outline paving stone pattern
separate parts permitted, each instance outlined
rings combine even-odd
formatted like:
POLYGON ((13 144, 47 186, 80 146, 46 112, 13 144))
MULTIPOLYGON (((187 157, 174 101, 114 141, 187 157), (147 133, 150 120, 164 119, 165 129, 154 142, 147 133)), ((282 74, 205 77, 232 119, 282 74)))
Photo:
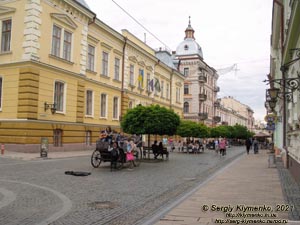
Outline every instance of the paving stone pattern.
POLYGON ((90 165, 90 157, 80 157, 64 159, 57 159, 26 161, 0 158, 0 188, 9 190, 16 195, 16 199, 8 205, 1 208, 1 202, 5 196, 0 190, 0 224, 18 225, 22 224, 38 224, 61 211, 61 216, 50 223, 54 225, 67 224, 77 225, 98 224, 118 224, 123 225, 142 224, 142 221, 149 217, 186 192, 246 151, 244 147, 236 148, 228 148, 228 154, 224 157, 220 157, 210 150, 198 155, 174 152, 170 154, 169 161, 159 161, 158 163, 144 162, 132 171, 126 169, 110 172, 110 164, 106 163, 95 169, 90 165), (67 171, 80 171, 91 172, 91 176, 77 177, 63 174, 67 171), (71 200, 70 211, 68 208, 67 200, 71 200))
POLYGON ((299 221, 300 219, 300 186, 291 175, 288 169, 284 168, 283 163, 280 159, 276 159, 276 165, 279 173, 282 189, 286 203, 293 207, 293 209, 289 214, 289 219, 295 221, 299 221))

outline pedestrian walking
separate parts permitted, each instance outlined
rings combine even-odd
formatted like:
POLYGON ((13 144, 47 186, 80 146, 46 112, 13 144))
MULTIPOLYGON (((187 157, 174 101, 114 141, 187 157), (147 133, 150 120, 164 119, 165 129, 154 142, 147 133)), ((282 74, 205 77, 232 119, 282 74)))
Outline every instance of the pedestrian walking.
POLYGON ((221 156, 225 156, 226 154, 226 140, 223 138, 222 138, 219 144, 220 154, 221 156))
POLYGON ((247 138, 246 142, 245 142, 247 154, 249 154, 250 148, 252 144, 252 143, 250 138, 247 138))
POLYGON ((253 142, 253 144, 254 154, 258 154, 259 144, 256 138, 255 138, 253 142))
POLYGON ((219 153, 219 141, 220 140, 216 139, 214 141, 214 146, 216 154, 217 156, 219 153))

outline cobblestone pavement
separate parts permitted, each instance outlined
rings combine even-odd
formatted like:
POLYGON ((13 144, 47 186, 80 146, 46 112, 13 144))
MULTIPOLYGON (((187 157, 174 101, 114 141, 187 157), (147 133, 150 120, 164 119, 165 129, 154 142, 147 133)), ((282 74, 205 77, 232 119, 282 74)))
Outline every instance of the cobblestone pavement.
POLYGON ((280 159, 276 161, 276 165, 279 173, 282 189, 283 193, 286 203, 292 206, 293 206, 293 210, 289 213, 289 218, 290 220, 299 221, 300 219, 300 187, 299 185, 291 175, 288 169, 284 168, 283 163, 280 159))
POLYGON ((170 153, 169 161, 152 161, 144 162, 132 171, 126 169, 110 172, 110 163, 105 163, 96 169, 91 166, 89 156, 59 159, 44 159, 26 161, 6 158, 0 158, 0 224, 12 225, 27 224, 51 224, 55 225, 66 224, 78 225, 95 224, 120 224, 124 225, 141 224, 145 220, 186 192, 229 163, 244 152, 244 147, 234 147, 229 149, 226 157, 220 157, 210 150, 200 154, 170 153), (64 171, 80 171, 91 172, 91 176, 80 177, 65 175, 64 171))

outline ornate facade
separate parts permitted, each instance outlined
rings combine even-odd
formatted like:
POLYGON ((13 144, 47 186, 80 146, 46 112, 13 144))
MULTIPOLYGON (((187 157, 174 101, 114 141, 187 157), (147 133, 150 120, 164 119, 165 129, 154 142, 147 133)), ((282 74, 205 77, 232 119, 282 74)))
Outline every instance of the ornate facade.
POLYGON ((88 7, 84 0, 71 1, 67 0, 6 0, 0 2, 0 27, 2 32, 0 38, 0 143, 5 144, 6 149, 25 151, 39 151, 41 138, 48 138, 50 150, 71 150, 92 148, 99 135, 99 131, 108 125, 116 130, 120 130, 120 120, 127 109, 139 104, 147 105, 156 104, 171 108, 182 117, 183 93, 183 84, 184 78, 176 69, 172 68, 155 56, 155 51, 134 36, 129 32, 125 30, 120 34, 97 18, 95 13, 88 7))
POLYGON ((173 57, 174 63, 184 76, 185 77, 184 86, 184 98, 183 113, 184 119, 192 120, 197 122, 201 122, 209 126, 214 126, 217 121, 215 121, 216 108, 215 103, 217 99, 217 92, 220 90, 217 84, 218 75, 216 70, 208 65, 203 59, 203 54, 200 45, 195 41, 194 30, 191 25, 190 20, 188 26, 185 31, 185 39, 177 47, 176 52, 173 52, 173 57))
POLYGON ((284 162, 299 183, 300 181, 300 107, 300 40, 299 29, 300 7, 300 2, 293 0, 277 0, 273 2, 272 24, 271 47, 270 73, 267 80, 269 85, 267 92, 267 100, 266 104, 268 117, 272 114, 274 119, 275 126, 274 135, 274 140, 275 148, 279 154, 280 151, 284 162), (271 99, 270 90, 278 90, 276 98, 271 99))

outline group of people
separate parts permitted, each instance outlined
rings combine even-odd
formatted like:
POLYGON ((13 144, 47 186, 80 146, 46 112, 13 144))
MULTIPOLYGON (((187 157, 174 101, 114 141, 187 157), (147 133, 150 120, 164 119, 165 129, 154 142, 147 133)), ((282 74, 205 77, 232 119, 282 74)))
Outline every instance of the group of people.
POLYGON ((253 145, 254 154, 258 154, 259 144, 259 143, 255 137, 253 141, 251 138, 248 138, 245 143, 246 147, 247 154, 249 154, 250 150, 252 147, 253 145))
POLYGON ((109 145, 108 150, 111 154, 111 169, 116 168, 117 164, 118 159, 119 160, 123 162, 129 162, 129 170, 132 170, 136 165, 134 160, 136 155, 137 156, 138 156, 138 152, 136 151, 136 147, 140 144, 139 139, 139 137, 137 136, 130 138, 125 137, 122 133, 119 133, 113 132, 110 126, 108 126, 105 130, 101 131, 99 139, 103 142, 108 142, 109 145), (137 141, 137 145, 136 144, 137 141))
POLYGON ((215 139, 214 143, 216 154, 220 154, 220 156, 225 156, 226 154, 227 145, 227 141, 226 138, 221 138, 219 139, 215 139))
POLYGON ((157 145, 158 141, 156 140, 155 140, 151 147, 153 152, 154 158, 155 159, 157 159, 158 156, 161 155, 163 159, 163 155, 165 154, 168 159, 169 152, 166 150, 165 150, 162 142, 158 142, 160 143, 157 145))

